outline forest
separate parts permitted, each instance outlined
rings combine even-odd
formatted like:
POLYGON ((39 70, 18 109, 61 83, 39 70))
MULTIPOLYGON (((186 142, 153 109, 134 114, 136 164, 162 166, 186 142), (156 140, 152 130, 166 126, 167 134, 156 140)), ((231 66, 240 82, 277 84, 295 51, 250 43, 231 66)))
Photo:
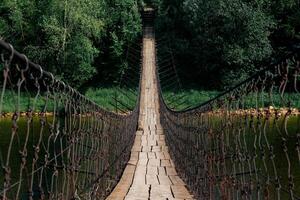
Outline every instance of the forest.
POLYGON ((150 0, 146 1, 132 0, 3 0, 0 4, 0 37, 11 44, 21 52, 25 53, 29 58, 80 90, 93 86, 108 85, 118 80, 121 72, 127 64, 126 55, 126 50, 129 44, 141 37, 142 23, 140 12, 145 5, 150 5, 156 9, 156 35, 163 45, 168 45, 172 50, 179 76, 185 87, 190 88, 209 90, 221 90, 244 79, 254 72, 271 63, 298 47, 300 24, 300 17, 299 0, 150 0))
POLYGON ((237 199, 300 200, 300 0, 0 0, 0 83, 0 183, 0 199, 41 200, 87 200, 146 199, 150 200, 169 199, 226 200, 237 199))

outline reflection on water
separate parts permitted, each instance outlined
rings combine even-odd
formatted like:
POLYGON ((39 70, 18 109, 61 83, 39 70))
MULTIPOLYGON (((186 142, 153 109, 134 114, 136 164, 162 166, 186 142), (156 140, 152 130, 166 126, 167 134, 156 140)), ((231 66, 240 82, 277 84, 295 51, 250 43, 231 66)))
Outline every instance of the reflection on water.
POLYGON ((1 54, 1 61, 4 65, 2 83, 0 80, 0 164, 2 168, 0 175, 0 199, 8 200, 13 199, 72 199, 79 197, 85 200, 87 196, 94 199, 101 199, 105 198, 117 182, 130 156, 130 149, 133 144, 138 118, 138 105, 129 115, 119 115, 105 110, 81 94, 64 82, 57 79, 50 73, 45 72, 39 67, 28 66, 26 62, 20 63, 18 59, 11 59, 15 56, 9 52, 1 54), (28 67, 22 69, 23 64, 28 67), (16 112, 11 117, 11 112, 16 112))
MULTIPOLYGON (((269 117, 263 116, 258 120, 257 116, 253 117, 234 114, 226 117, 215 115, 211 115, 206 123, 211 128, 213 133, 224 134, 222 143, 225 147, 225 168, 237 182, 235 187, 241 187, 241 196, 243 192, 248 193, 254 192, 251 196, 255 199, 291 199, 291 196, 298 197, 300 193, 300 154, 299 115, 295 115, 287 117, 283 114, 277 118, 273 116, 269 117)), ((214 149, 219 148, 218 137, 213 135, 209 145, 214 149)), ((220 175, 220 169, 222 169, 221 162, 217 162, 215 172, 213 172, 220 175)))
MULTIPOLYGON (((116 184, 117 178, 111 179, 105 177, 105 173, 112 177, 118 176, 123 171, 115 172, 118 166, 123 170, 124 161, 115 166, 116 161, 120 155, 125 157, 125 161, 129 155, 121 154, 117 154, 115 144, 122 142, 115 133, 108 139, 108 133, 110 133, 109 124, 92 119, 88 116, 83 116, 79 119, 77 115, 65 116, 59 119, 50 115, 39 115, 33 117, 31 122, 29 117, 23 116, 18 119, 15 128, 13 117, 0 118, 0 165, 8 170, 1 170, 0 180, 1 196, 7 188, 7 191, 4 195, 10 199, 22 199, 27 200, 31 195, 34 200, 39 199, 69 199, 67 195, 82 191, 80 195, 89 195, 89 190, 92 184, 97 180, 101 178, 102 183, 98 183, 98 187, 106 189, 111 186, 107 184, 116 184), (71 184, 76 184, 76 191, 71 191, 71 184), (9 187, 4 186, 9 181, 9 187), (107 172, 107 166, 111 166, 107 172), (106 135, 101 138, 101 134, 106 135), (10 152, 10 144, 12 144, 10 152), (93 128, 94 123, 96 128, 93 128)), ((104 191, 103 195, 108 195, 104 191)))
MULTIPOLYGON (((242 117, 237 115, 232 115, 231 121, 233 121, 232 128, 224 138, 224 144, 227 145, 227 155, 233 155, 236 150, 241 156, 240 158, 232 157, 225 161, 228 170, 230 169, 234 175, 244 172, 242 175, 236 179, 243 178, 245 182, 251 179, 255 180, 258 176, 262 185, 267 182, 271 183, 268 189, 271 199, 276 199, 276 193, 277 191, 275 186, 278 182, 277 177, 281 186, 280 193, 281 199, 290 199, 288 189, 289 181, 288 177, 289 169, 293 176, 294 192, 300 194, 300 180, 299 155, 297 151, 299 146, 298 143, 300 139, 298 134, 299 120, 299 116, 291 116, 286 120, 282 117, 274 122, 274 118, 267 120, 263 117, 259 123, 256 118, 251 119, 242 117), (250 157, 242 157, 247 152, 250 157), (283 149, 287 148, 288 157, 283 149), (246 128, 240 128, 244 124, 246 128), (285 130, 285 120, 287 126, 285 130), (285 142, 282 138, 287 138, 285 142), (256 166, 256 171, 252 166, 256 166)), ((13 139, 11 154, 8 165, 11 167, 11 183, 14 188, 10 191, 15 192, 18 190, 19 184, 13 184, 21 181, 20 192, 23 196, 21 199, 27 199, 28 189, 31 183, 32 175, 32 171, 39 169, 44 163, 45 157, 37 157, 37 163, 32 169, 32 165, 34 158, 35 148, 40 141, 39 156, 43 156, 49 154, 49 157, 54 157, 56 151, 61 148, 54 144, 49 144, 49 137, 51 128, 48 123, 52 120, 52 116, 47 116, 45 126, 41 132, 41 117, 34 117, 31 124, 26 117, 21 117, 18 121, 18 130, 13 139), (23 175, 20 179, 20 170, 22 167, 22 158, 21 153, 24 149, 24 145, 28 139, 26 147, 27 151, 26 166, 23 171, 23 175)), ((0 144, 0 163, 2 167, 7 165, 7 158, 8 150, 12 137, 12 122, 11 117, 7 117, 0 120, 0 133, 1 137, 0 144)), ((43 187, 50 191, 53 186, 53 181, 60 182, 59 178, 53 179, 53 169, 50 162, 48 167, 44 169, 43 187)), ((213 127, 215 133, 219 133, 221 127, 227 119, 215 115, 208 118, 210 127, 213 127)), ((3 187, 5 173, 2 169, 0 179, 2 189, 3 187)), ((39 176, 41 172, 34 175, 33 180, 39 176)), ((216 142, 212 142, 211 147, 215 145, 220 145, 216 142)), ((33 186, 38 192, 38 184, 33 186)), ((56 187, 63 183, 55 183, 56 187)))
MULTIPOLYGON (((11 193, 7 196, 15 197, 17 191, 21 199, 27 199, 30 186, 33 183, 33 190, 38 190, 39 184, 47 187, 51 187, 50 185, 51 175, 53 170, 49 168, 43 170, 42 167, 45 163, 45 154, 50 158, 52 158, 55 151, 55 144, 49 140, 50 132, 50 125, 53 118, 52 116, 46 116, 44 119, 37 116, 33 117, 31 122, 27 117, 23 116, 18 119, 15 135, 14 132, 14 124, 12 119, 13 117, 0 118, 0 163, 2 167, 9 166, 10 174, 11 193), (43 179, 40 178, 42 176, 46 177, 43 179), (36 182, 38 179, 41 181, 36 182), (8 156, 10 156, 8 160, 8 156)), ((4 170, 1 170, 0 183, 1 183, 0 187, 4 189, 4 184, 5 174, 4 170)), ((36 195, 37 191, 31 191, 36 195)))

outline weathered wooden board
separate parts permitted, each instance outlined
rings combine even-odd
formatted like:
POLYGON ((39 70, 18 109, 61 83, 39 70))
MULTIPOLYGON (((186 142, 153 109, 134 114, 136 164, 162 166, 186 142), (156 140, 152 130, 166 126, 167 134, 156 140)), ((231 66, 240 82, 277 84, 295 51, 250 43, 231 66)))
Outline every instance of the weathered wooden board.
POLYGON ((193 199, 193 196, 190 194, 181 178, 178 176, 168 151, 168 147, 166 145, 164 133, 160 123, 157 79, 155 71, 155 43, 153 39, 149 38, 145 38, 143 42, 143 62, 140 110, 139 129, 137 132, 135 141, 131 153, 131 157, 120 181, 112 193, 107 199, 110 200, 117 200, 121 199, 130 200, 146 200, 151 199, 156 200, 177 199, 175 200, 193 199))

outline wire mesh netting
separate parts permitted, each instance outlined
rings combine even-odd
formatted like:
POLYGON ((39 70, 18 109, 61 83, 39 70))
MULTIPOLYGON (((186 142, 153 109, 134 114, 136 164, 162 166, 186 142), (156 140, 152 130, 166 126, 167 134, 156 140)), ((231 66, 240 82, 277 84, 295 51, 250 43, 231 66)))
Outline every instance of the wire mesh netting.
POLYGON ((0 178, 0 191, 1 199, 104 199, 116 185, 130 156, 130 150, 134 139, 138 116, 138 106, 130 113, 126 115, 118 115, 103 109, 63 82, 57 79, 50 73, 45 71, 38 65, 31 62, 23 55, 19 53, 10 45, 1 40, 0 51, 1 58, 0 67, 3 75, 0 79, 1 90, 0 97, 0 133, 1 137, 0 144, 0 163, 2 167, 0 178))
POLYGON ((264 69, 231 89, 193 109, 177 112, 169 108, 166 104, 161 93, 161 121, 165 130, 167 142, 178 170, 197 199, 300 199, 300 152, 299 83, 300 62, 298 53, 294 53, 282 61, 264 69))

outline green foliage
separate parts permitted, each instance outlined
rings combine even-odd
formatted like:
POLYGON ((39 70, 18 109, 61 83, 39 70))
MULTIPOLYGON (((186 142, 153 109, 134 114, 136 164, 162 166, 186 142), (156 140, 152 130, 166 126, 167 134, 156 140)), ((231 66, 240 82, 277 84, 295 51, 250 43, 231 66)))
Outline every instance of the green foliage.
MULTIPOLYGON (((128 92, 128 88, 107 87, 103 88, 91 88, 87 90, 85 94, 87 97, 95 102, 103 108, 109 111, 115 111, 115 103, 114 99, 115 97, 125 105, 131 107, 129 108, 134 108, 136 104, 138 95, 137 91, 131 94, 128 92), (130 96, 125 96, 125 94, 128 95, 130 96)), ((38 112, 42 111, 46 104, 47 105, 47 109, 50 113, 54 108, 54 103, 51 98, 46 101, 46 94, 42 93, 43 94, 38 97, 36 103, 35 100, 35 95, 37 94, 33 94, 22 92, 20 96, 20 103, 18 108, 18 97, 16 93, 10 90, 6 90, 2 110, 5 113, 11 113, 17 111, 18 109, 22 112, 26 112, 30 108, 32 108, 33 104, 35 103, 35 111, 38 112)), ((122 108, 122 106, 118 103, 118 107, 122 108)), ((63 109, 62 107, 57 109, 63 109)))
MULTIPOLYGON (((128 88, 106 87, 108 88, 91 88, 87 90, 85 94, 87 97, 103 107, 105 109, 111 111, 115 111, 115 107, 116 101, 113 99, 117 98, 119 102, 120 101, 125 105, 131 108, 134 108, 137 102, 137 98, 138 96, 137 91, 135 94, 131 94, 128 92, 128 88), (123 94, 126 94, 130 96, 126 96, 123 94)), ((122 108, 122 105, 118 104, 118 107, 122 108)))
POLYGON ((19 105, 18 102, 18 96, 16 92, 11 90, 6 90, 5 93, 2 106, 2 112, 7 113, 11 113, 19 110, 21 112, 25 112, 29 110, 27 109, 33 109, 32 106, 36 107, 34 108, 35 112, 39 112, 43 110, 46 105, 48 110, 50 111, 54 109, 54 102, 50 99, 46 100, 46 96, 42 93, 36 101, 35 100, 35 95, 37 94, 32 94, 23 92, 20 94, 19 101, 19 105))
POLYGON ((106 23, 106 29, 104 38, 101 44, 99 44, 101 49, 101 54, 98 60, 99 64, 97 67, 98 72, 102 73, 97 78, 101 80, 108 80, 111 84, 112 80, 117 80, 120 76, 120 72, 125 63, 127 46, 129 42, 134 42, 141 32, 141 21, 138 4, 136 0, 112 0, 107 1, 106 12, 108 17, 106 23))
MULTIPOLYGON (((167 105, 172 108, 176 110, 183 110, 189 107, 193 108, 217 96, 221 92, 217 91, 213 91, 197 90, 189 89, 191 90, 185 90, 177 92, 173 92, 169 91, 164 92, 163 95, 167 105), (179 100, 174 103, 174 99, 181 99, 179 100)), ((250 94, 243 99, 243 105, 245 109, 265 108, 271 106, 275 108, 282 108, 286 104, 283 100, 280 94, 275 92, 270 99, 269 93, 263 92, 258 95, 258 101, 256 98, 256 94, 250 94), (257 106, 257 102, 259 102, 258 104, 257 106)), ((300 107, 300 103, 298 100, 298 93, 284 93, 284 99, 290 101, 288 102, 293 102, 291 106, 292 108, 296 108, 300 107)))
POLYGON ((176 110, 183 110, 189 107, 193 108, 197 106, 201 103, 205 102, 217 96, 220 92, 216 91, 207 91, 201 90, 188 89, 184 90, 175 92, 171 91, 165 91, 163 94, 165 100, 167 105, 172 108, 176 110), (175 99, 180 99, 175 102, 174 104, 175 99))
POLYGON ((152 6, 157 9, 156 30, 158 39, 164 38, 170 41, 169 45, 173 51, 179 74, 184 83, 196 87, 219 89, 235 84, 261 68, 265 64, 275 59, 284 52, 289 51, 290 47, 300 42, 300 17, 299 0, 261 0, 257 1, 241 0, 46 0, 42 1, 30 0, 1 0, 0 5, 0 37, 13 44, 15 48, 24 53, 32 60, 40 64, 46 69, 52 72, 77 88, 86 88, 98 82, 107 82, 111 83, 117 80, 126 66, 126 47, 129 42, 135 41, 141 33, 141 27, 140 10, 145 6, 152 6))
POLYGON ((69 59, 68 64, 65 69, 65 71, 69 76, 70 74, 69 82, 71 81, 72 85, 81 85, 90 79, 96 73, 96 69, 92 65, 93 61, 94 63, 94 57, 100 52, 93 45, 91 40, 82 35, 77 35, 68 45, 68 51, 66 52, 66 56, 71 59, 69 59), (74 71, 74 66, 78 69, 74 71))
POLYGON ((163 5, 161 9, 166 11, 168 15, 162 14, 159 19, 161 24, 167 24, 166 27, 171 27, 172 34, 167 30, 163 30, 161 35, 170 35, 173 41, 171 46, 174 50, 179 66, 184 76, 196 80, 202 85, 217 87, 233 84, 232 80, 237 82, 250 73, 256 70, 256 64, 260 63, 271 56, 272 50, 271 43, 269 39, 271 29, 275 26, 275 23, 270 15, 260 8, 264 4, 258 2, 254 3, 243 0, 194 0, 176 1, 171 4, 168 0, 164 0, 169 3, 163 5), (175 22, 171 19, 175 18, 175 22))
POLYGON ((300 40, 300 11, 299 6, 300 8, 300 2, 297 0, 275 0, 270 3, 271 7, 270 11, 273 15, 277 22, 277 26, 273 33, 271 38, 273 42, 273 45, 276 49, 276 53, 282 53, 282 51, 287 51, 291 48, 290 47, 296 44, 299 44, 300 40))
POLYGON ((118 74, 118 70, 109 71, 109 68, 116 69, 123 65, 125 58, 125 47, 128 42, 134 40, 141 31, 141 21, 139 16, 138 3, 134 0, 116 0, 112 1, 108 0, 48 0, 44 1, 24 0, 3 0, 0 4, 0 37, 11 43, 21 52, 25 52, 31 60, 40 64, 46 69, 61 77, 69 83, 76 87, 79 87, 87 83, 95 77, 99 77, 108 71, 114 79, 118 74))
MULTIPOLYGON (((201 87, 207 88, 212 87, 217 89, 221 89, 227 86, 233 85, 263 67, 272 60, 277 60, 277 55, 282 55, 282 50, 287 51, 291 45, 299 43, 300 17, 299 1, 295 0, 278 0, 274 1, 268 0, 252 1, 242 0, 161 0, 159 6, 157 24, 156 29, 159 37, 170 41, 168 44, 175 55, 180 76, 189 84, 192 82, 201 87)), ((160 53, 164 54, 164 49, 160 53)))

